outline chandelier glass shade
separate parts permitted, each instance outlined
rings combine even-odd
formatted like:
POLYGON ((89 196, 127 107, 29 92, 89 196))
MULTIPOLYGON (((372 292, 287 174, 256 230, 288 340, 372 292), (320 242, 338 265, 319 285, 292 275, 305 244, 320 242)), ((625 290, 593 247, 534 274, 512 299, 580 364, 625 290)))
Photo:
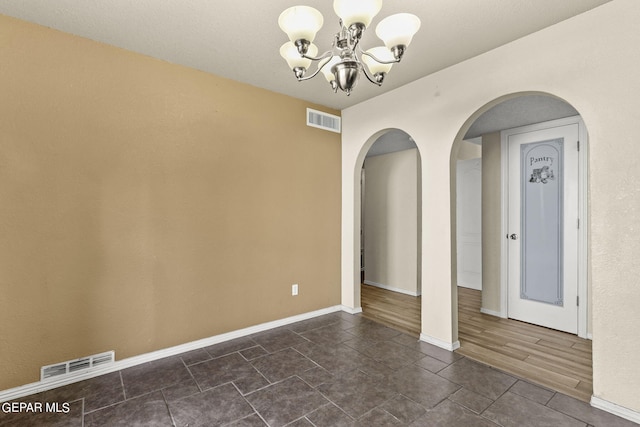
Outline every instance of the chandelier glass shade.
POLYGON ((376 34, 385 45, 363 51, 359 44, 365 31, 382 7, 382 0, 333 0, 334 11, 339 17, 340 31, 335 34, 331 49, 319 56, 317 47, 312 43, 323 24, 322 14, 314 8, 306 6, 294 6, 283 11, 278 19, 279 27, 289 36, 289 41, 280 47, 280 53, 294 73, 298 81, 309 80, 321 72, 336 93, 338 88, 349 95, 358 82, 362 73, 369 81, 380 86, 394 63, 400 62, 415 33, 419 30, 421 24, 419 18, 409 13, 400 13, 389 16, 379 22, 376 28, 376 34), (308 76, 307 72, 313 62, 317 63, 317 69, 308 76))

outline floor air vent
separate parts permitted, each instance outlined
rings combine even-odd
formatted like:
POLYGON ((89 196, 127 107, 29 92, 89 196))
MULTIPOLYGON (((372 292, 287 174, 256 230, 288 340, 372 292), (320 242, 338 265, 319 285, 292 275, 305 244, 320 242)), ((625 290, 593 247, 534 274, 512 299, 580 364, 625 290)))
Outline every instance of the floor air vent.
POLYGON ((341 131, 341 118, 338 116, 307 108, 307 125, 309 126, 327 130, 338 133, 342 132, 341 131))
POLYGON ((60 363, 41 367, 41 381, 52 378, 87 370, 93 368, 107 364, 113 363, 115 359, 114 351, 111 351, 60 363))

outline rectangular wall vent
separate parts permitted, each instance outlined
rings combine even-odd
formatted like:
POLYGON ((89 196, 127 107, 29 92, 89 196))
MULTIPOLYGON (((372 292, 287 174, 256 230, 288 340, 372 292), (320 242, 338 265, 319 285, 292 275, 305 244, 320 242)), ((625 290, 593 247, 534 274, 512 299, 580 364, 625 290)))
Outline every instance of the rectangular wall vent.
POLYGON ((307 125, 309 126, 327 130, 338 133, 341 133, 341 118, 338 116, 315 110, 307 108, 307 125))
POLYGON ((69 374, 84 371, 107 364, 113 363, 115 359, 115 355, 114 351, 107 352, 81 358, 42 367, 41 370, 41 381, 44 380, 69 374))

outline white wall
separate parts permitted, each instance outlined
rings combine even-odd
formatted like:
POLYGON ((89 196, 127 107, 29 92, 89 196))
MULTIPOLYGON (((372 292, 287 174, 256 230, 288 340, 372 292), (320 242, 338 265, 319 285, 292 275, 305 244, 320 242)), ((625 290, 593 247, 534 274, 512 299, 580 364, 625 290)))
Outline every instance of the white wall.
POLYGON ((640 113, 640 67, 638 19, 640 15, 640 2, 633 0, 615 0, 593 10, 343 111, 343 146, 342 296, 344 305, 359 308, 358 272, 359 236, 359 172, 367 149, 383 129, 398 128, 412 135, 421 153, 423 210, 422 259, 422 338, 453 348, 457 340, 456 289, 451 285, 450 156, 452 145, 480 113, 510 94, 535 91, 556 95, 575 107, 584 119, 589 134, 590 218, 590 272, 593 292, 592 301, 594 395, 599 402, 609 402, 640 414, 640 369, 637 362, 640 351, 640 340, 634 332, 640 324, 640 287, 636 279, 640 274, 640 241, 634 231, 640 227, 640 171, 637 166, 640 150, 636 136, 640 113))
POLYGON ((363 217, 365 258, 365 283, 414 296, 419 295, 418 282, 418 254, 417 250, 418 216, 417 200, 418 192, 418 149, 410 149, 383 155, 368 157, 365 162, 365 188, 363 217))

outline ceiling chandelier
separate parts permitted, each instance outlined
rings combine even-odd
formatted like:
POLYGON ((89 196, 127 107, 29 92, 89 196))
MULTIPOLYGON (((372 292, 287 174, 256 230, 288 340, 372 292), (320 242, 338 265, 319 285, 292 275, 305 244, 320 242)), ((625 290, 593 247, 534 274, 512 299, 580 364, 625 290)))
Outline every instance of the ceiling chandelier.
POLYGON ((376 28, 376 34, 383 42, 385 46, 376 47, 363 51, 359 44, 364 32, 382 6, 382 0, 334 0, 333 7, 340 20, 340 31, 335 34, 332 49, 318 56, 318 49, 312 42, 323 24, 323 16, 318 10, 307 6, 294 6, 283 11, 278 20, 279 26, 288 36, 290 41, 282 45, 280 53, 294 73, 298 81, 309 80, 322 72, 334 91, 342 90, 349 96, 362 74, 372 83, 381 86, 386 75, 394 64, 400 61, 413 36, 420 27, 420 19, 414 15, 407 13, 394 14, 380 21, 376 28), (306 73, 313 61, 318 63, 317 69, 307 77, 306 73))

